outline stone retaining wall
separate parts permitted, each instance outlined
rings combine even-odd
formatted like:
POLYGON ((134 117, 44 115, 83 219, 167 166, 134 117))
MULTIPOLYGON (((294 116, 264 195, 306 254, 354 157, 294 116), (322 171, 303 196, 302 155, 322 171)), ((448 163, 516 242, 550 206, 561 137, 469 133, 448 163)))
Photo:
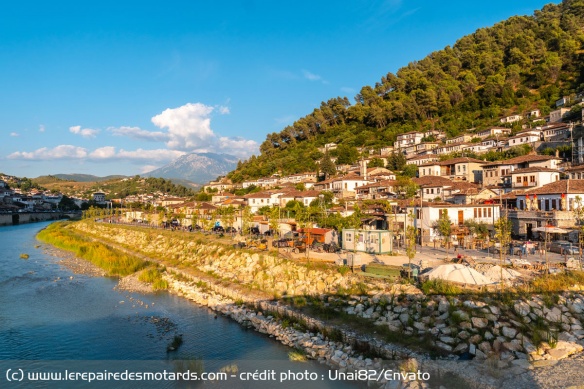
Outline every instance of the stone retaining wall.
POLYGON ((428 347, 441 351, 447 356, 470 355, 476 360, 496 360, 498 369, 521 367, 525 369, 535 363, 567 358, 583 349, 584 341, 584 295, 578 286, 557 296, 530 295, 510 301, 492 298, 488 295, 456 296, 427 296, 414 286, 389 283, 377 280, 366 281, 354 274, 342 275, 335 270, 315 268, 272 256, 230 249, 213 242, 196 241, 196 237, 165 237, 157 231, 142 231, 101 224, 76 223, 75 228, 90 235, 135 248, 144 254, 169 258, 172 263, 166 276, 171 290, 200 304, 211 308, 259 331, 274 336, 284 344, 304 350, 306 355, 341 369, 379 368, 381 361, 359 357, 355 352, 355 345, 365 341, 377 355, 386 359, 414 358, 419 361, 428 360, 428 355, 335 327, 301 313, 275 299, 258 298, 242 289, 223 286, 221 280, 237 280, 237 284, 276 294, 309 295, 316 297, 324 304, 348 315, 359 316, 404 337, 426 338, 428 347), (216 282, 194 276, 182 270, 186 264, 209 274, 216 282), (309 331, 305 332, 284 323, 283 317, 307 324, 309 331), (343 342, 336 342, 322 335, 340 330, 343 342), (345 295, 339 292, 361 285, 365 293, 345 295))

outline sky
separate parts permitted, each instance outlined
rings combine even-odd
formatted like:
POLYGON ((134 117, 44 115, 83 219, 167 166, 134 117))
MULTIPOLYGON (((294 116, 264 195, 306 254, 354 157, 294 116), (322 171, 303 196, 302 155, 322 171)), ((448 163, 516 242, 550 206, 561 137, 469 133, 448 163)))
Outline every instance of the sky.
POLYGON ((4 2, 0 7, 0 172, 23 177, 63 173, 81 173, 102 176, 113 174, 133 175, 148 172, 188 152, 211 152, 232 154, 244 159, 258 151, 267 134, 280 131, 331 98, 345 95, 352 102, 362 86, 375 84, 383 76, 448 45, 479 28, 491 26, 514 15, 529 15, 549 2, 537 0, 446 1, 424 0, 319 1, 257 0, 223 1, 46 1, 4 2))

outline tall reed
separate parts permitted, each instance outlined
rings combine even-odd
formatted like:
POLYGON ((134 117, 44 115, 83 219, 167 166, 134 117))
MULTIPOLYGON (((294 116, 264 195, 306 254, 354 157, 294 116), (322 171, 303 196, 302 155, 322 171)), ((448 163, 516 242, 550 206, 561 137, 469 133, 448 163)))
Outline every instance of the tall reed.
POLYGON ((41 231, 37 236, 38 239, 61 249, 73 252, 77 256, 86 260, 105 270, 110 276, 123 276, 131 274, 148 266, 149 262, 131 256, 121 252, 101 243, 93 241, 77 233, 69 226, 70 222, 54 223, 41 231))

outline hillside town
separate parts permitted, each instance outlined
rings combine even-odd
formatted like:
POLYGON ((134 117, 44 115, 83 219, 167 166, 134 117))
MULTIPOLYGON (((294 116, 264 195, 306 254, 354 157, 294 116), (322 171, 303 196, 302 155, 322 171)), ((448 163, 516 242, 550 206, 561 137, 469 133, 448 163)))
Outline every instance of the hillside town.
MULTIPOLYGON (((559 108, 543 118, 538 110, 501 118, 501 126, 478 130, 470 129, 460 136, 449 138, 441 131, 409 132, 398 135, 394 144, 375 150, 361 149, 360 161, 353 165, 335 164, 335 172, 315 171, 289 175, 275 175, 234 183, 223 176, 205 185, 197 198, 179 197, 157 192, 123 196, 105 191, 94 192, 90 198, 70 197, 51 191, 44 191, 25 185, 16 177, 2 176, 0 182, 0 212, 7 213, 83 209, 94 207, 124 210, 126 220, 158 225, 173 222, 184 228, 208 229, 220 227, 240 231, 253 227, 261 233, 275 233, 280 236, 306 228, 323 228, 335 229, 336 244, 343 245, 350 237, 342 231, 347 225, 325 223, 326 218, 336 215, 342 218, 358 217, 351 227, 359 231, 381 231, 390 243, 386 245, 362 244, 358 250, 381 253, 393 252, 404 246, 408 226, 415 227, 417 243, 423 245, 445 244, 463 247, 486 247, 495 235, 494 224, 503 215, 511 221, 513 238, 529 241, 544 239, 537 229, 543 226, 554 226, 569 231, 564 235, 555 237, 578 243, 578 217, 584 197, 584 148, 580 126, 562 122, 562 116, 574 109, 562 108, 564 100, 557 102, 559 108), (523 146, 528 152, 524 155, 492 161, 480 158, 487 152, 502 153, 523 146), (451 236, 446 236, 436 227, 441 217, 447 217, 451 225, 451 236), (397 156, 406 160, 403 171, 388 170, 389 161, 397 156), (415 168, 413 178, 403 175, 410 164, 415 168), (522 120, 522 131, 512 127, 517 120, 522 120), (571 149, 571 153, 560 155, 560 150, 571 149), (477 234, 476 223, 483 226, 477 234)), ((324 144, 320 151, 326 153, 337 148, 337 143, 324 144)))
MULTIPOLYGON (((260 233, 282 234, 319 228, 334 232, 334 243, 345 247, 352 237, 345 230, 360 234, 357 251, 384 254, 400 251, 404 246, 408 227, 415 227, 417 244, 481 248, 494 244, 496 223, 502 215, 511 221, 513 238, 525 241, 540 240, 545 238, 539 229, 544 226, 566 229, 566 233, 553 238, 577 243, 584 188, 584 145, 580 126, 560 121, 568 109, 560 107, 544 118, 537 110, 523 114, 529 119, 521 131, 512 131, 511 124, 520 117, 526 123, 522 114, 501 118, 501 127, 493 127, 482 130, 471 129, 456 138, 448 138, 441 131, 409 132, 399 135, 393 145, 374 150, 362 149, 359 161, 353 165, 335 165, 335 173, 315 171, 289 175, 275 175, 234 183, 225 177, 207 183, 196 197, 180 197, 158 192, 121 196, 104 190, 94 192, 90 198, 68 197, 55 191, 43 191, 20 184, 18 177, 2 176, 0 182, 0 212, 43 212, 66 209, 110 208, 124 213, 125 220, 158 225, 172 223, 183 228, 198 229, 229 228, 239 232, 253 227, 260 233), (492 161, 480 157, 489 152, 503 153, 523 145, 529 151, 524 155, 492 161), (388 170, 389 161, 397 155, 405 159, 404 171, 388 170), (436 227, 441 217, 447 217, 451 225, 449 237, 436 227), (325 222, 336 216, 342 218, 358 218, 353 224, 325 222), (387 245, 372 244, 378 240, 364 238, 377 230, 387 245), (413 178, 403 175, 410 164, 415 167, 413 178)), ((338 147, 333 142, 323 146, 321 151, 325 153, 338 147)))

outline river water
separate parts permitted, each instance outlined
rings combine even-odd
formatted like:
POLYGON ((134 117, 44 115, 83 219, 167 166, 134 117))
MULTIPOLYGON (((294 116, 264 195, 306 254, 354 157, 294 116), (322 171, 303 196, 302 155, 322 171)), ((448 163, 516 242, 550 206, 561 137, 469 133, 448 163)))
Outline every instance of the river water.
POLYGON ((75 274, 60 264, 60 258, 51 255, 50 248, 36 240, 35 234, 49 223, 39 223, 0 228, 0 387, 5 388, 60 388, 64 387, 153 388, 194 387, 232 388, 281 387, 334 388, 356 387, 345 382, 328 380, 329 369, 315 362, 291 362, 288 357, 289 349, 273 339, 252 330, 245 329, 238 324, 205 308, 197 306, 185 299, 163 292, 155 294, 142 294, 116 290, 117 279, 75 274), (103 373, 102 378, 106 376, 105 370, 111 373, 156 372, 159 379, 165 372, 217 372, 222 370, 228 372, 226 380, 219 378, 213 382, 171 381, 167 380, 133 381, 116 380, 110 373, 109 381, 87 382, 91 372, 103 373), (60 381, 31 381, 37 372, 52 372, 60 381), (184 342, 176 352, 167 352, 167 347, 175 335, 182 335, 184 342), (259 381, 244 381, 241 376, 256 371, 264 374, 259 381), (29 259, 20 259, 22 253, 29 254, 29 259), (73 383, 71 372, 77 374, 73 383), (293 377, 287 371, 296 372, 293 377))

